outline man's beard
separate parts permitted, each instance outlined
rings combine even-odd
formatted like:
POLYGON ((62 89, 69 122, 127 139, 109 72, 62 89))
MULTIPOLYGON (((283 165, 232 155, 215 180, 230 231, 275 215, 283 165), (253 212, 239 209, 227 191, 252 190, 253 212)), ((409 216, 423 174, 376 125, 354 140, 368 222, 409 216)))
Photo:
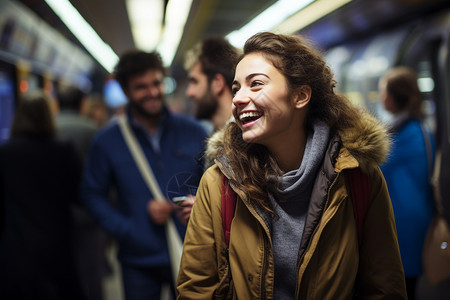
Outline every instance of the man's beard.
MULTIPOLYGON (((159 111, 155 112, 149 112, 146 110, 144 108, 140 103, 143 102, 142 100, 138 102, 135 101, 130 99, 129 101, 129 105, 132 111, 136 112, 136 113, 145 118, 157 118, 160 116, 161 116, 163 110, 162 107, 159 111)), ((163 97, 158 97, 160 98, 149 100, 150 101, 159 101, 163 102, 163 97)))
POLYGON ((216 112, 218 107, 218 102, 214 97, 210 91, 209 89, 206 94, 197 102, 196 111, 195 115, 196 119, 202 120, 204 119, 211 120, 213 116, 216 112))

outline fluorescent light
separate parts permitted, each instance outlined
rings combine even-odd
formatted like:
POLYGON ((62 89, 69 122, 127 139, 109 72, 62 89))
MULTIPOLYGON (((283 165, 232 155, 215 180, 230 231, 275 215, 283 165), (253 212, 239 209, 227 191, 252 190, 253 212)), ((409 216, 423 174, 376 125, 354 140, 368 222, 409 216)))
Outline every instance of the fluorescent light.
POLYGON ((118 60, 118 57, 111 47, 105 43, 72 5, 68 0, 45 0, 45 1, 66 25, 71 31, 90 53, 108 72, 112 72, 114 67, 118 60))
POLYGON ((307 7, 299 11, 295 14, 288 18, 276 27, 275 26, 274 31, 282 33, 291 34, 296 32, 328 14, 346 4, 352 1, 350 0, 318 0, 313 3, 307 7))
POLYGON ((225 37, 237 48, 241 48, 249 37, 258 32, 270 30, 279 24, 294 13, 300 10, 314 1, 315 0, 279 0, 260 14, 250 22, 240 29, 232 32, 225 37))
POLYGON ((434 90, 435 84, 433 78, 429 77, 421 77, 423 78, 418 78, 418 84, 419 88, 422 93, 431 92, 434 90))
POLYGON ((162 38, 157 48, 158 51, 161 55, 164 64, 168 66, 172 63, 173 57, 174 57, 183 33, 186 22, 191 8, 192 0, 169 0, 166 11, 165 24, 162 38))
POLYGON ((153 51, 158 43, 161 35, 162 20, 163 12, 163 4, 162 0, 126 0, 126 6, 130 21, 131 29, 136 47, 144 51, 153 51))

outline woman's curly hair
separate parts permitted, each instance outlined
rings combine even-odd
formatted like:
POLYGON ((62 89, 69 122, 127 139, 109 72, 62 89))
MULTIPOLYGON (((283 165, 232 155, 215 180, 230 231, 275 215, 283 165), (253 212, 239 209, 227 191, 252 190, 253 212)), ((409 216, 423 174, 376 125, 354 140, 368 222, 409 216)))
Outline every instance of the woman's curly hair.
MULTIPOLYGON (((299 36, 278 34, 265 32, 256 34, 246 41, 241 59, 251 53, 259 53, 277 69, 286 79, 291 95, 294 90, 303 85, 309 85, 312 91, 311 98, 307 106, 308 111, 306 122, 307 129, 312 124, 313 120, 321 120, 330 126, 333 131, 339 131, 354 127, 356 122, 359 122, 357 110, 345 97, 336 93, 335 88, 336 82, 330 69, 319 52, 315 50, 306 40, 299 36)), ((274 179, 281 174, 275 159, 265 146, 253 143, 247 143, 242 138, 242 132, 236 123, 231 122, 225 129, 223 153, 228 157, 230 165, 236 177, 231 179, 234 185, 246 196, 257 202, 264 208, 271 211, 267 193, 276 191, 277 183, 274 179)))

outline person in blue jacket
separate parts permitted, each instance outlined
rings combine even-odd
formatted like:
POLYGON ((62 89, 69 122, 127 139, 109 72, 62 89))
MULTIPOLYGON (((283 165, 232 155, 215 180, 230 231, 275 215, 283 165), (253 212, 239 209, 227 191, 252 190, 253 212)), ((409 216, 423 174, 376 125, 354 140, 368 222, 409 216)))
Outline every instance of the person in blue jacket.
POLYGON ((431 220, 433 209, 432 188, 430 182, 431 172, 434 161, 435 144, 433 135, 423 123, 422 96, 417 83, 417 75, 414 70, 403 66, 393 68, 382 76, 379 82, 380 97, 386 110, 393 115, 391 127, 392 135, 392 148, 387 160, 381 167, 384 176, 387 183, 393 207, 398 235, 398 239, 407 285, 408 299, 414 299, 417 280, 422 273, 422 251, 427 229, 431 220))
POLYGON ((181 237, 184 238, 185 227, 177 217, 175 206, 170 200, 175 196, 195 195, 197 186, 203 171, 203 164, 201 160, 207 136, 202 126, 191 117, 171 113, 164 101, 164 68, 159 54, 155 52, 149 53, 131 49, 122 55, 115 69, 115 77, 121 86, 128 100, 126 111, 127 119, 132 130, 150 165, 166 201, 162 202, 156 201, 143 179, 120 130, 118 122, 113 122, 104 128, 95 136, 91 145, 83 178, 82 189, 83 202, 101 226, 118 241, 119 249, 118 258, 121 264, 124 292, 127 300, 150 299, 159 299, 162 285, 168 283, 173 287, 166 233, 164 224, 172 216, 181 237), (111 188, 116 191, 115 205, 110 201, 111 188))

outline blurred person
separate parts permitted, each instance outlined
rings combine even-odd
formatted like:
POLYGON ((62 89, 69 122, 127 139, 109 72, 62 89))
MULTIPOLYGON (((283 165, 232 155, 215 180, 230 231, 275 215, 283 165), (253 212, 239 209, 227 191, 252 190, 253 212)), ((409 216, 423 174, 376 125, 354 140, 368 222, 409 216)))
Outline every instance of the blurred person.
POLYGON ((85 116, 90 119, 95 123, 98 128, 102 127, 108 123, 109 119, 109 111, 107 106, 103 99, 98 95, 92 95, 88 98, 87 102, 87 106, 85 112, 85 116))
POLYGON ((118 256, 121 266, 125 296, 127 300, 150 299, 159 299, 162 285, 168 283, 174 288, 165 228, 166 221, 172 216, 182 239, 187 228, 176 218, 175 205, 169 200, 174 194, 183 195, 194 194, 203 170, 199 157, 203 154, 206 133, 200 124, 191 117, 173 114, 167 108, 164 98, 164 70, 160 55, 155 52, 148 53, 131 49, 122 55, 115 69, 115 77, 120 84, 129 101, 126 110, 127 120, 154 173, 161 190, 167 198, 163 203, 156 201, 145 183, 125 141, 118 123, 114 122, 107 125, 95 137, 91 147, 82 185, 83 201, 102 227, 118 241, 119 249, 118 256), (117 205, 113 206, 108 200, 109 187, 114 187, 117 192, 117 205))
POLYGON ((423 98, 417 83, 417 75, 414 70, 404 66, 400 66, 392 69, 382 76, 379 82, 380 97, 385 109, 393 115, 391 126, 392 130, 392 148, 387 160, 381 167, 387 183, 394 211, 397 228, 399 246, 406 278, 406 282, 409 299, 414 299, 416 281, 422 273, 422 250, 427 230, 430 223, 433 211, 433 204, 430 168, 434 165, 434 153, 435 149, 434 138, 431 132, 421 125, 423 120, 422 103, 423 98), (426 139, 430 140, 430 148, 427 155, 426 139))
POLYGON ((231 86, 234 74, 234 67, 238 58, 239 54, 238 50, 231 45, 227 40, 221 37, 210 37, 205 39, 187 53, 185 63, 185 67, 188 71, 188 84, 186 92, 186 96, 194 101, 195 105, 195 117, 200 120, 210 134, 216 130, 222 128, 232 115, 231 110, 231 102, 233 97, 231 91, 231 86))
POLYGON ((78 200, 82 162, 71 144, 57 140, 53 118, 49 105, 49 101, 41 90, 23 96, 19 103, 12 124, 10 141, 0 147, 0 205, 2 213, 0 217, 0 299, 22 299, 26 300, 41 299, 49 300, 72 299, 76 300, 83 299, 77 280, 72 250, 70 205, 78 200))
MULTIPOLYGON (((100 300, 103 298, 102 285, 103 276, 106 272, 107 268, 105 253, 106 234, 98 225, 81 204, 81 200, 71 208, 74 220, 73 233, 74 254, 76 259, 76 264, 80 279, 87 299, 100 300)), ((99 128, 93 121, 82 115, 84 107, 86 107, 87 96, 82 90, 75 86, 71 85, 67 85, 60 88, 57 95, 57 100, 59 108, 59 112, 55 119, 56 123, 58 137, 74 144, 83 163, 85 163, 90 144, 93 137, 99 128)))
POLYGON ((259 33, 250 38, 244 46, 244 54, 237 65, 232 88, 234 96, 232 105, 235 122, 231 122, 221 131, 222 137, 210 142, 216 162, 202 177, 186 233, 177 287, 180 299, 350 299, 356 294, 359 299, 406 299, 406 292, 392 209, 387 188, 378 165, 387 155, 389 143, 385 128, 372 116, 352 106, 348 100, 334 91, 335 83, 331 71, 321 56, 300 37, 267 33, 259 33), (358 167, 368 178, 370 187, 367 211, 359 240, 348 182, 348 172, 358 167), (222 221, 222 176, 227 176, 229 187, 236 195, 236 205, 230 231, 229 252, 226 246, 222 221))
MULTIPOLYGON (((195 112, 194 115, 199 120, 209 135, 224 127, 225 125, 232 117, 231 105, 233 97, 231 87, 234 75, 234 68, 239 56, 239 51, 228 42, 225 38, 216 36, 206 38, 191 49, 187 54, 185 60, 185 67, 188 72, 188 84, 186 92, 186 96, 194 101, 195 112)), ((190 200, 179 203, 178 208, 179 217, 185 225, 188 221, 194 201, 190 200)), ((214 161, 205 160, 205 169, 211 165, 214 161)))
POLYGON ((59 138, 73 142, 77 149, 83 161, 85 160, 90 146, 91 141, 98 129, 98 128, 94 122, 82 115, 87 103, 87 95, 82 90, 77 87, 72 85, 62 86, 57 95, 57 100, 59 111, 55 119, 57 130, 57 134, 59 138))

